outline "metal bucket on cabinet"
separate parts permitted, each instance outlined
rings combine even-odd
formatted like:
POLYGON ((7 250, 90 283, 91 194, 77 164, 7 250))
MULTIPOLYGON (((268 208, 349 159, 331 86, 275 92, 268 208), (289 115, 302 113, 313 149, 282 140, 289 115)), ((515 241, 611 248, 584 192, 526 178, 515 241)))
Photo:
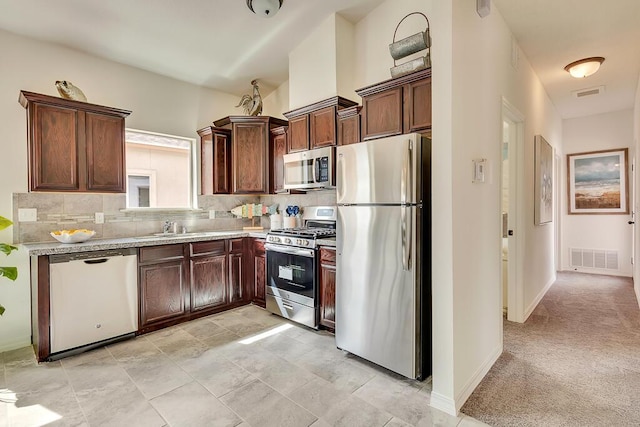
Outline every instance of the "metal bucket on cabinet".
POLYGON ((394 32, 393 41, 389 46, 389 50, 391 55, 394 60, 394 66, 390 70, 392 78, 394 78, 426 68, 431 67, 430 53, 431 41, 428 18, 422 12, 412 12, 405 16, 398 24, 394 32), (420 15, 425 18, 427 25, 425 31, 419 32, 396 42, 396 37, 398 29, 402 22, 411 15, 420 15), (423 50, 427 51, 425 56, 420 57, 401 64, 397 65, 396 61, 423 50))

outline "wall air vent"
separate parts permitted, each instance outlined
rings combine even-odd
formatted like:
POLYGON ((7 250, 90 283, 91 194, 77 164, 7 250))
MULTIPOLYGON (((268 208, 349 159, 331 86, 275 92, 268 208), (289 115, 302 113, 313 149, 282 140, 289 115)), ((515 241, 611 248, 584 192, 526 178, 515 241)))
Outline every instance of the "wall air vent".
POLYGON ((590 88, 582 89, 576 91, 572 91, 572 95, 576 98, 581 98, 590 96, 599 95, 605 92, 605 86, 597 86, 599 87, 594 87, 590 88))
POLYGON ((617 251, 590 249, 570 248, 570 266, 573 267, 589 268, 615 270, 619 270, 619 259, 617 251))

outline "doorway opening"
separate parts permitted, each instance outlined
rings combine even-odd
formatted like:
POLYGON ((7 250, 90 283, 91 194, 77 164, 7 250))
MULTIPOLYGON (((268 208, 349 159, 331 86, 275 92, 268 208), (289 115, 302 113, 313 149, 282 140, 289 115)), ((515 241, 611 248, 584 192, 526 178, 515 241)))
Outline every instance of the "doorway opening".
POLYGON ((524 307, 521 271, 522 262, 521 257, 522 251, 519 247, 523 239, 518 238, 518 230, 524 231, 524 226, 519 215, 519 208, 522 204, 523 193, 520 188, 521 179, 520 174, 523 169, 524 117, 503 97, 501 151, 502 155, 501 192, 501 222, 502 226, 501 245, 501 306, 505 317, 511 321, 524 322, 524 307))

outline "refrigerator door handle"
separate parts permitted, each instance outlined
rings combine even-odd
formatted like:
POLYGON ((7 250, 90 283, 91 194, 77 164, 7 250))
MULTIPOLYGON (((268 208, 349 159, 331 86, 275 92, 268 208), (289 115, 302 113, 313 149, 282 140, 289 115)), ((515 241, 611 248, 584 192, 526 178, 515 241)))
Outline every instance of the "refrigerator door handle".
POLYGON ((340 202, 344 196, 344 165, 343 154, 339 154, 337 162, 337 175, 336 179, 337 183, 337 201, 340 202))
POLYGON ((410 211, 407 216, 407 210, 412 208, 405 206, 401 206, 401 215, 402 249, 402 264, 403 270, 408 271, 411 269, 411 262, 412 234, 412 216, 410 211))
POLYGON ((401 204, 404 205, 411 199, 411 188, 412 184, 411 180, 412 174, 412 141, 409 139, 407 148, 404 154, 401 182, 401 204))

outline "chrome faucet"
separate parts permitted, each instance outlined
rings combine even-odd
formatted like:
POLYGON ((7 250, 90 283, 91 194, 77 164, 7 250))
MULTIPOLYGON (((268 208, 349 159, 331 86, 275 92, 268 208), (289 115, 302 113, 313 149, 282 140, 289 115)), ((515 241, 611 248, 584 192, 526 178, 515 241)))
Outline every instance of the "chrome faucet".
POLYGON ((176 232, 176 223, 172 221, 166 220, 163 225, 163 234, 168 234, 170 233, 175 234, 176 232))

